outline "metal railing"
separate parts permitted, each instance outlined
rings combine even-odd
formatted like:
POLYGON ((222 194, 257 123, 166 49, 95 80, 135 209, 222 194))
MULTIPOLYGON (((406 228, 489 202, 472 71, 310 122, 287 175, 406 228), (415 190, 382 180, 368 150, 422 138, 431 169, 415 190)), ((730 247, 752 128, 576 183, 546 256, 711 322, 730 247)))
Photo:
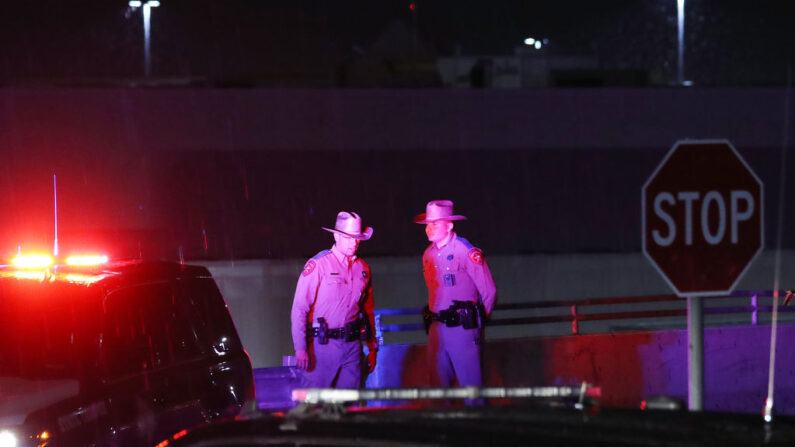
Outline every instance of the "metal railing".
MULTIPOLYGON (((646 296, 594 298, 579 300, 565 300, 507 303, 500 303, 495 305, 491 318, 486 322, 486 326, 506 326, 569 322, 571 327, 570 334, 575 335, 580 334, 579 322, 615 320, 642 320, 666 317, 686 317, 685 299, 671 294, 646 296), (675 302, 681 303, 681 308, 666 308, 617 311, 613 310, 603 311, 599 306, 623 306, 657 304, 675 302), (558 310, 555 315, 525 316, 504 315, 518 310, 558 310)), ((772 312, 773 305, 760 305, 760 300, 774 297, 774 290, 761 290, 759 291, 737 291, 726 295, 705 297, 705 306, 703 311, 705 315, 726 315, 747 313, 749 317, 747 324, 758 325, 760 313, 772 312), (748 305, 721 305, 720 301, 743 299, 749 299, 748 305)), ((380 344, 384 345, 384 334, 389 333, 413 331, 425 331, 421 316, 422 308, 375 309, 375 334, 380 344), (387 324, 383 321, 390 316, 416 315, 417 323, 399 323, 387 324)), ((795 307, 779 306, 779 312, 795 312, 795 307)), ((786 292, 780 290, 777 296, 784 297, 786 292)))

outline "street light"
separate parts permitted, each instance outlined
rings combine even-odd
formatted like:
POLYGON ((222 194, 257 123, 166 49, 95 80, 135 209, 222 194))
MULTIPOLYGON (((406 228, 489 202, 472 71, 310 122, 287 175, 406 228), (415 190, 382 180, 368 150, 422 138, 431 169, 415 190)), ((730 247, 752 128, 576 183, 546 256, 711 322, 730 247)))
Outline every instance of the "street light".
POLYGON ((549 40, 545 38, 546 39, 536 39, 531 37, 527 37, 529 38, 524 39, 524 43, 526 46, 530 46, 536 48, 534 49, 540 50, 543 46, 548 44, 549 40))
POLYGON ((160 2, 157 0, 133 0, 128 3, 129 7, 133 9, 142 8, 143 15, 144 37, 144 70, 146 78, 150 76, 150 28, 151 8, 160 6, 160 2))
POLYGON ((684 74, 684 18, 685 0, 677 0, 677 13, 678 35, 678 66, 677 64, 678 75, 677 79, 679 85, 685 85, 684 74))

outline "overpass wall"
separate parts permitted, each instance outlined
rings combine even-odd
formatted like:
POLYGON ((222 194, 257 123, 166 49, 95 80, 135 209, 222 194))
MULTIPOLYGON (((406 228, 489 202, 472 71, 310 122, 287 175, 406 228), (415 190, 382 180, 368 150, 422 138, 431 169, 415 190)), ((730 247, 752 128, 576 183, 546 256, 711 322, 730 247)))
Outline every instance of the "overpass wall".
MULTIPOLYGON (((687 333, 684 329, 552 337, 540 337, 488 341, 484 348, 483 367, 486 386, 503 386, 577 385, 586 382, 600 386, 602 391, 601 403, 605 405, 638 408, 642 400, 658 396, 678 398, 686 408, 688 388, 687 333)), ((705 410, 761 413, 767 396, 769 371, 770 330, 768 326, 714 327, 705 329, 704 348, 704 406, 705 410)), ((425 344, 395 344, 386 346, 379 353, 379 364, 367 381, 367 387, 428 386, 425 344)), ((795 415, 795 358, 788 354, 791 350, 790 342, 795 336, 795 324, 779 325, 774 398, 776 413, 795 415)))
MULTIPOLYGON (((576 300, 589 298, 667 294, 673 292, 641 253, 623 254, 548 254, 490 257, 488 261, 498 287, 498 302, 504 303, 555 300, 576 300)), ((280 366, 283 355, 293 355, 289 316, 296 282, 305 260, 203 261, 210 269, 225 297, 245 346, 255 368, 280 366)), ((421 270, 420 253, 416 257, 370 258, 374 287, 374 297, 377 308, 422 307, 428 299, 421 270)), ((737 284, 736 290, 770 290, 774 287, 775 251, 764 251, 737 284)), ((628 329, 685 327, 684 317, 652 320, 632 321, 580 322, 579 327, 581 334, 628 329)), ((567 322, 541 325, 497 327, 489 329, 490 339, 536 336, 565 335, 572 330, 567 322)), ((783 251, 781 258, 780 288, 791 288, 795 277, 795 251, 783 251)), ((426 335, 421 331, 387 334, 386 343, 423 343, 426 335)), ((750 322, 750 315, 738 315, 736 322, 750 322)), ((707 316, 707 323, 721 324, 719 317, 707 316)), ((407 316, 403 322, 419 323, 418 316, 407 316)), ((609 306, 602 311, 610 312, 609 306)))
MULTIPOLYGON (((793 175, 781 182, 780 174, 795 168, 795 157, 782 157, 781 150, 795 132, 793 115, 785 112, 795 93, 782 88, 647 88, 466 90, 134 89, 85 89, 0 89, 0 208, 13 211, 0 214, 0 255, 16 253, 18 247, 46 249, 52 246, 52 174, 58 174, 59 240, 63 252, 101 248, 111 256, 184 259, 293 259, 310 257, 330 242, 319 227, 328 226, 339 209, 356 209, 376 231, 364 248, 364 256, 408 256, 421 251, 425 236, 412 220, 428 200, 446 197, 456 201, 456 209, 471 219, 456 226, 490 256, 536 253, 628 253, 640 251, 640 189, 675 141, 686 138, 729 138, 766 185, 766 245, 776 244, 779 184, 788 198, 795 196, 793 175)), ((782 232, 783 246, 795 249, 795 232, 782 232)), ((783 222, 792 220, 793 209, 784 206, 783 222)))

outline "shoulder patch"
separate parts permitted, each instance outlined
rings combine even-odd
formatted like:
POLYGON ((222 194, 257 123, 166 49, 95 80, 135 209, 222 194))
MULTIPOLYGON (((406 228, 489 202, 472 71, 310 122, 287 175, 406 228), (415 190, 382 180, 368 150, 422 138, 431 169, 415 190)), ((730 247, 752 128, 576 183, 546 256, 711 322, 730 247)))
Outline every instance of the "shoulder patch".
POLYGON ((484 256, 481 250, 476 248, 471 248, 473 249, 469 250, 468 255, 471 261, 478 265, 482 265, 484 261, 484 256))
POLYGON ((462 237, 458 236, 457 235, 457 240, 459 240, 467 249, 471 249, 470 250, 475 248, 468 240, 462 237))
POLYGON ((302 272, 302 276, 306 276, 312 273, 316 266, 316 263, 313 258, 306 263, 302 272))
POLYGON ((319 259, 328 254, 331 253, 331 250, 325 250, 321 251, 312 258, 311 259, 311 260, 315 260, 319 259))

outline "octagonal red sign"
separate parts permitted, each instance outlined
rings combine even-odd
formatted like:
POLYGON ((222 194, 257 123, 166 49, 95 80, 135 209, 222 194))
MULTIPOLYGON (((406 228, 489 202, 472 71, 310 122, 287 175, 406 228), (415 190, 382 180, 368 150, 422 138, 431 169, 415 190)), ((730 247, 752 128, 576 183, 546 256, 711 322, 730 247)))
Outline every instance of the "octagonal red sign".
POLYGON ((731 144, 725 140, 684 140, 676 143, 644 185, 642 191, 642 226, 643 252, 679 296, 693 296, 714 295, 729 293, 762 249, 764 241, 763 226, 763 184, 731 144))

